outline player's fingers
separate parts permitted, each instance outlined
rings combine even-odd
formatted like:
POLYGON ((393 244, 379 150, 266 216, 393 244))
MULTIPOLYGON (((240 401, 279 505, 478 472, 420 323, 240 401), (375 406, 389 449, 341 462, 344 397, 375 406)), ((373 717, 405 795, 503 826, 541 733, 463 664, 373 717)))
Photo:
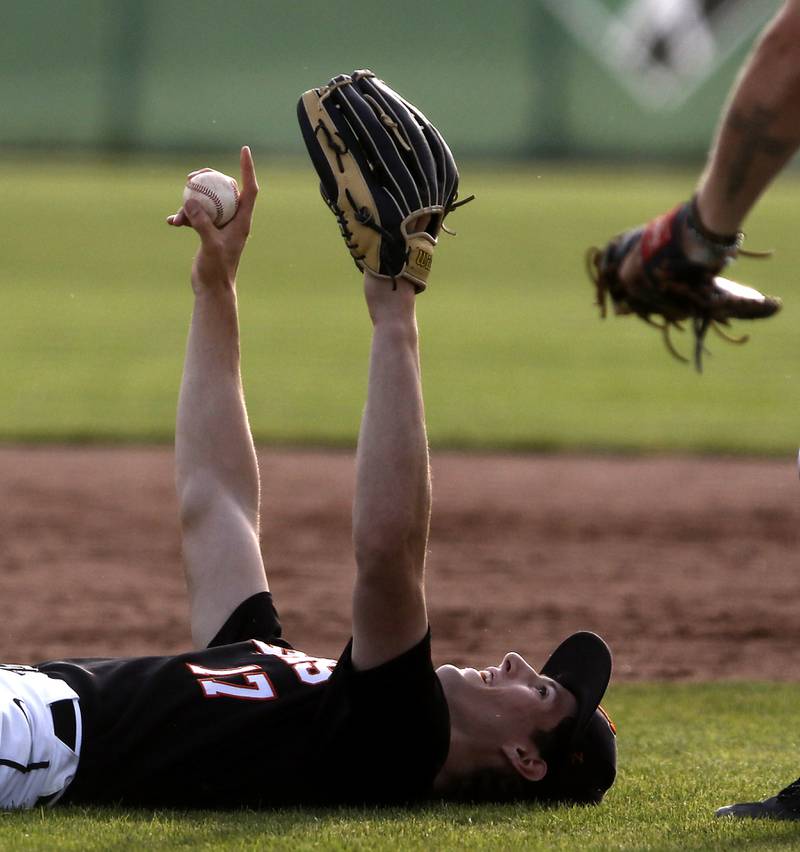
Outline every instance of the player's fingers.
POLYGON ((429 225, 431 218, 431 214, 423 214, 408 224, 408 233, 418 233, 424 231, 429 225))
POLYGON ((185 203, 183 209, 189 223, 198 233, 203 241, 213 237, 217 231, 211 219, 197 200, 190 198, 185 203))
POLYGON ((635 250, 628 252, 619 269, 619 277, 624 281, 631 281, 640 279, 644 276, 643 263, 640 247, 636 247, 635 250))
POLYGON ((241 190, 239 204, 240 211, 248 216, 252 214, 259 188, 253 160, 252 153, 248 145, 241 148, 240 157, 241 181, 241 190))
POLYGON ((178 227, 183 226, 190 226, 190 223, 185 213, 183 207, 176 213, 168 216, 166 220, 168 224, 178 227))

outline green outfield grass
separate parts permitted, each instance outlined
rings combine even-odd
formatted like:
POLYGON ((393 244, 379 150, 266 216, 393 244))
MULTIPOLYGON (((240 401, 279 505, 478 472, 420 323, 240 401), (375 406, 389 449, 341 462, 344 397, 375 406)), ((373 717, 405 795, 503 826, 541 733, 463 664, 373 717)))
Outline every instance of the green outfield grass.
MULTIPOLYGON (((796 395, 800 378, 794 334, 800 303, 796 236, 798 177, 787 175, 769 194, 749 224, 751 246, 779 250, 773 261, 736 263, 735 276, 785 297, 784 313, 753 328, 753 342, 738 349, 712 337, 704 377, 668 357, 656 332, 634 319, 599 320, 582 264, 585 247, 670 205, 690 192, 694 175, 688 172, 613 171, 550 165, 493 169, 464 165, 462 190, 477 193, 478 201, 452 215, 458 238, 442 237, 429 290, 418 300, 431 442, 440 446, 524 448, 723 451, 794 454, 798 438, 796 395)), ((208 161, 55 162, 41 158, 0 160, 0 175, 9 205, 4 221, 2 333, 0 337, 0 440, 170 440, 191 299, 187 279, 195 235, 167 228, 162 217, 177 206, 185 170, 208 161)), ((364 392, 369 328, 361 302, 359 281, 306 163, 274 163, 256 153, 263 190, 252 240, 239 277, 245 379, 254 430, 259 441, 350 445, 354 440, 364 392)), ((231 173, 238 167, 235 152, 210 164, 231 173)))
POLYGON ((609 850, 669 849, 712 850, 792 848, 800 843, 798 824, 714 819, 714 808, 739 798, 763 798, 800 774, 797 745, 800 716, 800 686, 756 683, 712 685, 613 685, 606 705, 618 724, 620 772, 617 783, 599 808, 561 808, 437 806, 414 811, 345 809, 266 812, 162 812, 69 808, 0 815, 0 845, 1 849, 96 850, 119 849, 303 849, 436 850, 444 849, 609 850))

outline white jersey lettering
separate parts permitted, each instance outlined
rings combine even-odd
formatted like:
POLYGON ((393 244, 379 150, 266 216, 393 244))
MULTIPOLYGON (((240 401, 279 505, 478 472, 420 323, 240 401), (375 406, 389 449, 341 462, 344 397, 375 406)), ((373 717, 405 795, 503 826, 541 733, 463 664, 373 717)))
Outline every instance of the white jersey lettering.
MULTIPOLYGON (((196 677, 205 697, 210 698, 224 697, 245 700, 272 700, 278 697, 274 687, 262 665, 255 664, 219 669, 192 664, 187 664, 187 668, 196 677)), ((312 657, 300 651, 270 644, 257 640, 251 640, 258 653, 262 655, 278 658, 290 668, 302 683, 313 686, 328 680, 336 664, 334 660, 312 657)))
POLYGON ((246 700, 273 700, 277 695, 265 673, 246 674, 244 678, 249 685, 238 685, 213 679, 202 679, 198 682, 207 698, 228 697, 246 700))
POLYGON ((311 657, 303 652, 292 649, 288 649, 262 642, 258 640, 251 640, 262 654, 279 657, 291 667, 301 682, 312 685, 326 681, 331 675, 336 664, 335 660, 324 658, 311 657))

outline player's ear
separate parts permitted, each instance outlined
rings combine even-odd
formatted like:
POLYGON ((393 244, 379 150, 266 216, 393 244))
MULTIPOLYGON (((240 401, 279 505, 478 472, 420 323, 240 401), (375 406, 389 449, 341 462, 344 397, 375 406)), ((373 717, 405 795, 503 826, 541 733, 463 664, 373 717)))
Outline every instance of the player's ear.
POLYGON ((534 743, 507 743, 501 747, 503 752, 515 771, 528 781, 540 781, 547 774, 547 764, 541 757, 534 743))

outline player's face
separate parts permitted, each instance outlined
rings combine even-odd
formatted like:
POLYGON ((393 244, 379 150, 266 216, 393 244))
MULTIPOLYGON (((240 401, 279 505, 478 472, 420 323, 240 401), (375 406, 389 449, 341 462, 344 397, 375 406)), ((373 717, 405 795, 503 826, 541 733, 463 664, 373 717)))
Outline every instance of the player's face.
POLYGON ((445 692, 453 727, 480 745, 499 747, 510 740, 529 738, 533 732, 550 730, 565 718, 577 712, 577 701, 570 691, 552 679, 540 675, 518 654, 511 652, 506 655, 498 666, 480 670, 444 665, 436 671, 445 692))

